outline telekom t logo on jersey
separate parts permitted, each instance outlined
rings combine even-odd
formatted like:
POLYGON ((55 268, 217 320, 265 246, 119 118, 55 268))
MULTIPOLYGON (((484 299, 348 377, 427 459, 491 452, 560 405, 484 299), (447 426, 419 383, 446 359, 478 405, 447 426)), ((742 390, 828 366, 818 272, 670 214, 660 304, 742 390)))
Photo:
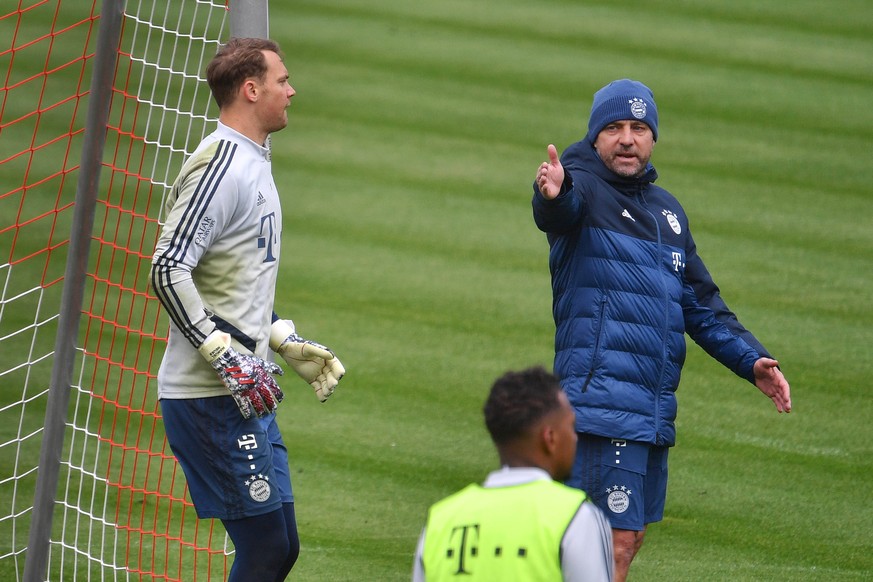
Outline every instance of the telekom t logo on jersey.
MULTIPOLYGON (((445 552, 445 559, 453 560, 456 565, 455 576, 472 574, 477 558, 481 555, 483 550, 480 546, 480 524, 471 524, 459 525, 452 528, 450 535, 449 544, 445 552)), ((524 546, 506 548, 500 545, 485 549, 489 555, 497 559, 528 559, 528 548, 524 546)))
POLYGON ((453 547, 449 547, 446 552, 446 559, 457 559, 457 569, 455 574, 471 574, 467 569, 467 556, 475 558, 478 552, 479 524, 455 526, 451 533, 451 542, 457 541, 453 547))
POLYGON ((261 217, 260 230, 258 240, 258 248, 266 249, 266 254, 264 262, 276 262, 275 248, 278 243, 277 226, 275 213, 272 212, 261 217))

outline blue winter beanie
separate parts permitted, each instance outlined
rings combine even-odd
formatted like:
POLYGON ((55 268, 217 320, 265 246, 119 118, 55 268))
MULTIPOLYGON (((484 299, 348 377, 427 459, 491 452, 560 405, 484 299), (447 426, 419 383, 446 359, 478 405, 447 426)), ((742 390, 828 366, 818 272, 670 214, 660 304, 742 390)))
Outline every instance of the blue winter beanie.
POLYGON ((593 144, 601 130, 610 123, 621 120, 639 120, 649 125, 653 133, 654 139, 658 140, 658 114, 652 91, 647 86, 640 82, 628 79, 615 80, 597 91, 594 95, 588 126, 587 139, 593 144))

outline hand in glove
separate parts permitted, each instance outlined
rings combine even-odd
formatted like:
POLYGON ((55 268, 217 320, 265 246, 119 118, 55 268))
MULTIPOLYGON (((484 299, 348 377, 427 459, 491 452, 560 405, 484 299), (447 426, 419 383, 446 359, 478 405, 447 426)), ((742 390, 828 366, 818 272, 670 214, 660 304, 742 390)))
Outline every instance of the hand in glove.
POLYGON ((284 395, 271 374, 283 375, 283 370, 277 365, 252 355, 241 354, 231 347, 231 337, 226 333, 216 330, 210 334, 199 348, 200 352, 210 363, 229 390, 244 418, 249 419, 253 416, 262 417, 275 411, 284 395))
POLYGON ((301 338, 296 332, 293 322, 289 320, 277 320, 272 325, 270 343, 270 347, 278 353, 298 375, 311 385, 320 401, 324 403, 332 393, 345 372, 343 365, 331 350, 324 346, 315 342, 301 338))

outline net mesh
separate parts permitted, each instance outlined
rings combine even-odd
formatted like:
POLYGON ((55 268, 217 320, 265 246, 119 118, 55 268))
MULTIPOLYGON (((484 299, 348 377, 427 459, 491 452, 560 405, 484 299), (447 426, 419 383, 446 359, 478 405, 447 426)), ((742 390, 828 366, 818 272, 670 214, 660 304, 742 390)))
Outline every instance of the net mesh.
MULTIPOLYGON (((155 395, 156 372, 166 340, 167 323, 147 283, 151 255, 160 227, 162 203, 183 161, 215 123, 216 113, 203 77, 206 62, 229 33, 226 1, 189 0, 171 3, 155 0, 129 0, 125 5, 87 273, 82 316, 51 539, 48 576, 50 580, 101 579, 226 579, 230 553, 224 530, 209 520, 198 522, 187 495, 185 480, 165 441, 155 395)), ((0 8, 0 347, 0 568, 21 577, 27 543, 69 241, 101 4, 79 0, 21 1, 15 9, 0 8)))

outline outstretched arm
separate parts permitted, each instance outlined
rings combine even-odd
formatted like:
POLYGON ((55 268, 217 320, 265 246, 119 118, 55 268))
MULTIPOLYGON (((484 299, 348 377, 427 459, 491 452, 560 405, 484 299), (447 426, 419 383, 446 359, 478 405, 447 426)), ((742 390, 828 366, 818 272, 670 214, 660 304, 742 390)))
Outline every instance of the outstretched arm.
POLYGON ((584 200, 581 194, 575 190, 571 174, 566 171, 559 158, 555 146, 551 144, 547 148, 548 160, 539 166, 533 186, 534 193, 532 200, 533 214, 536 225, 540 230, 549 234, 561 234, 566 233, 577 227, 581 219, 584 207, 584 200))
POLYGON ((539 168, 536 179, 536 184, 544 198, 551 200, 557 197, 560 193, 565 176, 564 168, 559 160, 556 148, 553 144, 549 144, 547 151, 549 159, 547 162, 543 162, 539 168))
POLYGON ((791 410, 790 387, 788 382, 778 367, 778 361, 766 357, 762 357, 757 360, 754 365, 754 369, 755 385, 768 397, 774 402, 778 412, 784 412, 789 413, 791 410))

